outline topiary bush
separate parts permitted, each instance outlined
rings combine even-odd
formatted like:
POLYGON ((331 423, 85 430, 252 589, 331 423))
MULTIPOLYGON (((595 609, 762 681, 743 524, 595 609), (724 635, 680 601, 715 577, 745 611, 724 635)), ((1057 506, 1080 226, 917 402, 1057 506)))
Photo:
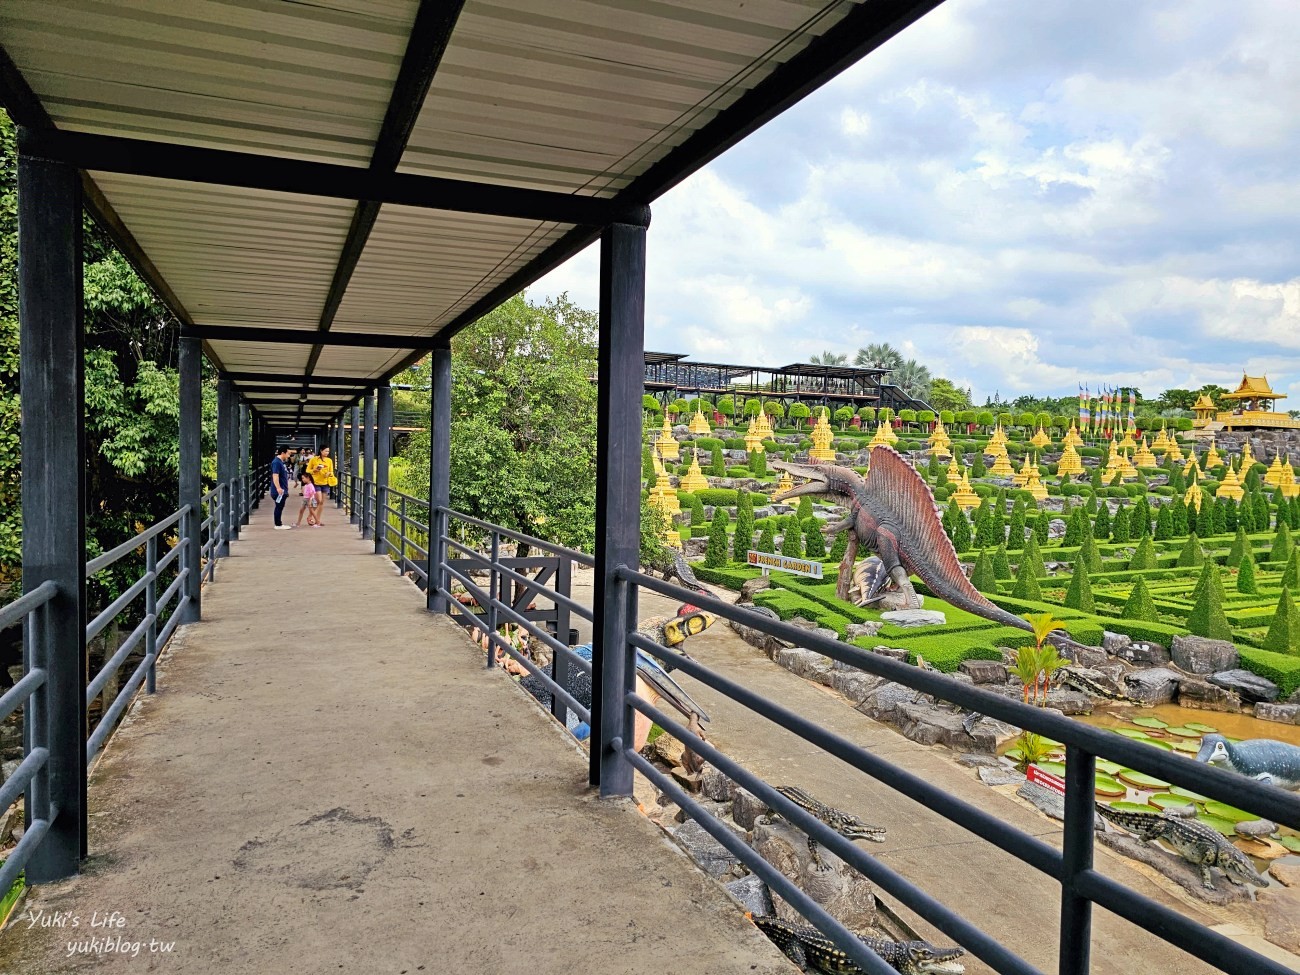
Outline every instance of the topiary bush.
POLYGON ((1267 633, 1263 642, 1263 649, 1285 654, 1300 654, 1300 612, 1294 604, 1289 587, 1284 586, 1267 633))
POLYGON ((1208 562, 1203 568, 1193 608, 1187 619, 1187 629, 1193 634, 1213 639, 1232 641, 1231 628, 1222 610, 1221 580, 1219 580, 1217 566, 1208 562))
POLYGON ((704 562, 705 566, 715 568, 726 566, 729 562, 728 539, 727 527, 729 523, 729 517, 725 509, 720 506, 715 509, 715 514, 711 524, 704 562))
POLYGON ((1128 620, 1151 622, 1159 622, 1159 616, 1144 579, 1138 577, 1121 612, 1121 618, 1128 620))

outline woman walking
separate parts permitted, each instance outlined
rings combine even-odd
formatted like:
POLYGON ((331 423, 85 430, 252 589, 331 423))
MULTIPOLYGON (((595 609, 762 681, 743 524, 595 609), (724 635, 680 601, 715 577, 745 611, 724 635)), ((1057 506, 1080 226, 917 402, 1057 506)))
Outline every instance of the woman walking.
POLYGON ((315 513, 317 525, 323 525, 323 515, 327 501, 333 492, 333 488, 337 483, 330 447, 325 446, 320 449, 318 454, 309 461, 307 468, 307 472, 311 477, 315 486, 319 503, 315 513))

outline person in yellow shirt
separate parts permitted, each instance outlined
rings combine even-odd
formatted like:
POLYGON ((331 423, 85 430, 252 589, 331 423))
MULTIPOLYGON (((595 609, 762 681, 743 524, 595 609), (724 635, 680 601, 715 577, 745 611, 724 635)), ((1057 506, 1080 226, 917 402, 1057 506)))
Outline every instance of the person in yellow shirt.
POLYGON ((323 524, 323 512, 325 508, 325 500, 331 496, 338 482, 335 473, 330 448, 325 445, 308 463, 306 472, 310 474, 315 485, 320 503, 316 511, 318 524, 323 524))

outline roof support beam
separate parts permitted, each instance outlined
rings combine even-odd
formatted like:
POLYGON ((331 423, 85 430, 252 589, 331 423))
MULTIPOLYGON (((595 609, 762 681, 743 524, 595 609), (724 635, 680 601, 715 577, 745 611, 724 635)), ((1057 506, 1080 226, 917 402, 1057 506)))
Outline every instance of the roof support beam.
POLYGON ((182 329, 182 336, 214 341, 228 341, 291 344, 299 344, 409 350, 429 350, 436 347, 437 336, 425 336, 347 332, 331 332, 327 334, 309 330, 252 326, 192 325, 182 329))
POLYGON ((607 199, 403 173, 380 173, 348 166, 83 132, 24 129, 19 138, 23 153, 87 170, 298 194, 367 201, 536 221, 599 225, 623 215, 624 208, 607 199))
POLYGON ((235 371, 222 373, 220 378, 229 379, 236 382, 306 384, 314 386, 339 386, 355 388, 360 396, 362 391, 368 390, 385 381, 377 377, 356 377, 310 376, 299 373, 280 373, 235 371))

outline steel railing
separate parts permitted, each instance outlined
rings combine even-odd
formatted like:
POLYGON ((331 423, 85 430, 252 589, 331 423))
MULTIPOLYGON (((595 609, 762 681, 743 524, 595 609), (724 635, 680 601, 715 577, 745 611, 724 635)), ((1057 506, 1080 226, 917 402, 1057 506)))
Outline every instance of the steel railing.
MULTIPOLYGON (((1103 907, 1213 966, 1236 975, 1285 975, 1291 969, 1103 875, 1094 866, 1094 779, 1097 759, 1108 759, 1300 831, 1300 797, 1222 769, 1216 768, 881 655, 867 652, 718 599, 662 581, 625 566, 615 570, 617 598, 627 607, 624 643, 626 686, 611 699, 624 702, 620 712, 595 716, 606 725, 606 745, 675 802, 703 828, 840 947, 864 972, 885 975, 893 971, 851 932, 629 744, 634 713, 643 714, 876 885, 1003 975, 1042 975, 1041 971, 896 871, 830 829, 764 781, 634 691, 631 679, 639 650, 707 686, 968 831, 1060 883, 1059 974, 1084 975, 1090 971, 1092 906, 1103 907), (1063 843, 1060 849, 961 799, 776 702, 636 632, 636 603, 641 589, 692 605, 862 671, 1061 743, 1066 751, 1063 843)), ((595 567, 593 557, 444 508, 437 508, 433 525, 458 523, 479 535, 478 547, 442 528, 434 537, 437 558, 432 582, 425 567, 416 567, 420 580, 448 599, 451 614, 467 613, 450 591, 454 579, 478 606, 470 624, 489 646, 499 648, 547 686, 560 719, 566 707, 590 722, 592 714, 569 694, 566 681, 526 660, 498 630, 506 624, 518 625, 553 651, 553 659, 593 674, 592 666, 502 597, 502 584, 531 585, 534 581, 502 563, 501 541, 523 543, 572 563, 595 567), (469 562, 468 572, 452 562, 469 562)), ((427 515, 429 503, 388 491, 399 503, 382 505, 385 521, 395 517, 399 546, 406 546, 412 525, 429 535, 430 524, 410 518, 413 504, 427 515)), ((362 478, 349 477, 349 509, 373 526, 375 489, 362 478)), ((592 622, 593 613, 564 592, 546 591, 546 599, 592 622)), ((414 550, 428 560, 428 544, 414 550)), ((593 702, 601 700, 601 688, 593 688, 593 702)))
MULTIPOLYGON (((86 707, 103 695, 129 658, 138 651, 140 660, 104 708, 84 747, 87 766, 99 753, 142 684, 148 694, 155 691, 157 662, 190 606, 188 557, 193 519, 200 518, 200 579, 215 579, 215 567, 227 542, 231 515, 242 517, 260 498, 270 474, 267 467, 219 484, 201 498, 201 511, 186 505, 85 564, 85 578, 91 580, 130 556, 144 555, 143 572, 85 625, 86 641, 96 639, 125 613, 140 618, 84 689, 86 707)), ((48 832, 59 812, 51 801, 48 766, 51 721, 68 719, 53 714, 46 698, 49 661, 37 658, 46 642, 35 638, 59 586, 49 580, 0 609, 0 630, 23 625, 24 674, 0 699, 0 722, 23 707, 25 759, 0 787, 0 811, 7 809, 25 792, 29 826, 0 868, 0 896, 8 891, 48 832)))

